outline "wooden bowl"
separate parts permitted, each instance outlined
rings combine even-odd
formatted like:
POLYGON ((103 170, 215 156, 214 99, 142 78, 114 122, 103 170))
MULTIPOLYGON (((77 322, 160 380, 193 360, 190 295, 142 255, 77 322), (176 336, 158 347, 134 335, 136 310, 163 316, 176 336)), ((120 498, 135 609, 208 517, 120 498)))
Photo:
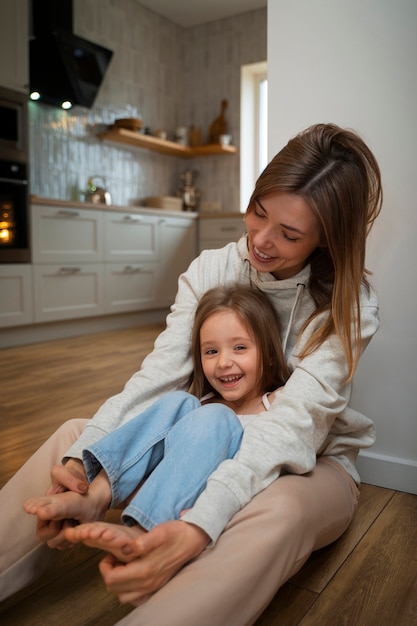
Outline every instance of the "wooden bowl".
POLYGON ((134 131, 138 131, 141 129, 142 125, 142 120, 138 118, 121 118, 115 120, 114 125, 117 128, 122 128, 134 131))

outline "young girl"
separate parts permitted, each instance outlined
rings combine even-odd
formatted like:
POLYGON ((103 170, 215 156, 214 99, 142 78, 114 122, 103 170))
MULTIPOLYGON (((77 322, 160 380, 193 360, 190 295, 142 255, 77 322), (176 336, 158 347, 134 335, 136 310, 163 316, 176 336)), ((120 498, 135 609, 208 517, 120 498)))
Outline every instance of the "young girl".
POLYGON ((126 500, 130 500, 122 515, 122 521, 133 529, 128 533, 116 525, 77 526, 66 534, 68 539, 90 541, 106 530, 121 541, 168 520, 179 519, 181 511, 192 507, 199 494, 203 491, 209 475, 226 459, 232 458, 238 450, 244 426, 251 422, 258 413, 268 410, 278 388, 284 384, 289 375, 280 340, 278 317, 272 304, 264 293, 252 287, 215 287, 204 294, 197 308, 192 337, 192 351, 194 366, 192 385, 193 395, 180 391, 170 392, 137 417, 83 451, 83 460, 90 487, 87 494, 82 495, 69 491, 59 494, 29 499, 24 507, 27 512, 46 520, 67 518, 79 522, 102 519, 109 507, 120 508, 126 500))

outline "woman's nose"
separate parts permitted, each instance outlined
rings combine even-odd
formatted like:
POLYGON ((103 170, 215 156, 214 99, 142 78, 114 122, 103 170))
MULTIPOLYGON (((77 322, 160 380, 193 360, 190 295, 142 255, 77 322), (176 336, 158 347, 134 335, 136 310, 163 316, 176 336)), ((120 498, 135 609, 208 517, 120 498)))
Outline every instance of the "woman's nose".
POLYGON ((274 239, 276 235, 272 230, 266 226, 263 228, 259 229, 254 237, 254 242, 257 247, 261 249, 264 248, 268 248, 274 245, 274 239))

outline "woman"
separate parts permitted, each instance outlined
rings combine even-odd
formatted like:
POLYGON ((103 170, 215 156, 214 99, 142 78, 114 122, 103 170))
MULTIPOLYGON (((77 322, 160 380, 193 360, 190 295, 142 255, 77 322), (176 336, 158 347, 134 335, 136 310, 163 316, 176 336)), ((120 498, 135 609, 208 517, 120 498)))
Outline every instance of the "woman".
MULTIPOLYGON (((30 579, 27 566, 37 567, 39 562, 31 525, 12 511, 10 500, 23 502, 30 496, 39 494, 50 483, 49 468, 60 461, 68 441, 75 441, 66 454, 67 464, 54 467, 52 489, 87 490, 80 457, 83 448, 135 415, 168 390, 185 388, 191 372, 190 331, 197 302, 203 293, 217 284, 240 283, 253 285, 267 293, 277 308, 283 334, 283 344, 291 376, 268 410, 245 429, 238 456, 219 465, 194 506, 179 520, 163 523, 128 545, 130 563, 118 565, 110 553, 99 566, 108 589, 119 594, 120 601, 141 604, 121 624, 240 626, 253 623, 282 584, 301 567, 313 551, 337 539, 349 525, 357 505, 359 477, 354 465, 359 449, 374 443, 373 422, 348 407, 356 363, 379 326, 377 299, 368 284, 364 265, 366 237, 380 210, 382 198, 380 172, 373 154, 356 134, 328 124, 318 124, 294 137, 269 164, 258 180, 246 214, 246 236, 220 250, 203 252, 180 279, 177 298, 167 319, 167 328, 158 338, 153 352, 145 359, 141 370, 130 379, 122 393, 108 400, 85 429, 82 422, 66 424, 4 489, 8 501, 7 520, 0 525, 0 533, 13 524, 15 538, 1 568, 13 572, 20 586, 30 579), (269 435, 262 437, 262 425, 269 435)), ((72 523, 65 520, 62 525, 38 522, 38 535, 52 546, 63 546, 65 526, 72 523)))

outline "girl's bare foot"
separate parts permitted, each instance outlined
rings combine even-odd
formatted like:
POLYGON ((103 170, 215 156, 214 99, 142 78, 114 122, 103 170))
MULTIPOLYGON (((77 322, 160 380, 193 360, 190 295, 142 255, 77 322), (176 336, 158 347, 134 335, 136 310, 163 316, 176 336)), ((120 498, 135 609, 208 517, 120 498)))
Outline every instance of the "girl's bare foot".
POLYGON ((111 501, 111 488, 104 471, 101 471, 92 482, 87 493, 81 495, 75 492, 69 491, 37 497, 30 498, 25 503, 23 508, 28 513, 36 516, 41 520, 45 521, 54 520, 73 519, 82 522, 88 522, 103 519, 111 501))
POLYGON ((93 522, 79 525, 72 528, 67 528, 65 532, 65 536, 68 541, 75 543, 82 542, 87 546, 97 548, 113 554, 119 561, 127 563, 136 558, 132 553, 130 546, 131 541, 147 531, 138 525, 130 527, 104 522, 93 522))
POLYGON ((70 518, 75 519, 82 519, 89 510, 86 500, 83 495, 69 491, 58 494, 31 498, 25 502, 24 509, 28 514, 36 515, 43 520, 58 520, 70 518))

